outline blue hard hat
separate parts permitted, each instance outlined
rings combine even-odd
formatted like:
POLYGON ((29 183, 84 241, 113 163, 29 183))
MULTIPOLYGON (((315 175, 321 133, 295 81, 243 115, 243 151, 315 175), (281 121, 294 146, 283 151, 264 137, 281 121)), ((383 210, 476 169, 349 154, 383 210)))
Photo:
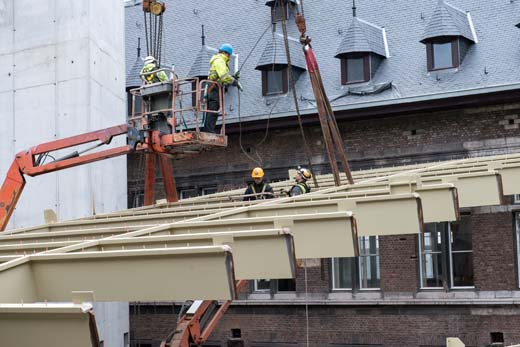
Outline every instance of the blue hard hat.
POLYGON ((222 44, 219 49, 219 51, 225 52, 232 56, 233 53, 233 49, 232 45, 228 44, 222 44))

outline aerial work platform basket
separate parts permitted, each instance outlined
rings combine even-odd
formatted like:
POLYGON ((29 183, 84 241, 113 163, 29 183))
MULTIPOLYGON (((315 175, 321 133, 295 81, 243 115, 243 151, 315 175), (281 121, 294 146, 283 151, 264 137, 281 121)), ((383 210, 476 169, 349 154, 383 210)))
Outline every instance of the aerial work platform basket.
POLYGON ((200 79, 196 77, 177 78, 172 70, 163 68, 152 72, 157 73, 161 71, 168 72, 173 78, 167 81, 149 84, 130 90, 132 95, 130 125, 156 137, 153 142, 160 141, 162 147, 166 149, 168 153, 178 157, 188 154, 196 154, 214 147, 227 147, 227 137, 225 133, 225 103, 223 86, 214 81, 200 79), (216 133, 203 132, 204 117, 208 114, 220 114, 220 130, 216 133), (219 100, 219 110, 209 110, 206 96, 209 88, 217 88, 219 100))

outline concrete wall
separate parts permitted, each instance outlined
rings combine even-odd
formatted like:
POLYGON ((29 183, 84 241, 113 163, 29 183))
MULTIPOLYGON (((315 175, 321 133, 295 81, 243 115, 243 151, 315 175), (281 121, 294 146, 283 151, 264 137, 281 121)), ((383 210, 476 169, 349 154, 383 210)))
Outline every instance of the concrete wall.
MULTIPOLYGON (((122 2, 117 0, 106 1, 24 0, 0 0, 0 117, 2 124, 0 131, 0 176, 4 175, 17 152, 40 143, 107 127, 125 122, 124 65, 124 14, 122 2)), ((43 223, 43 209, 54 209, 61 220, 91 215, 94 210, 98 213, 126 208, 126 158, 116 158, 99 163, 29 179, 9 226, 14 229, 43 223)))
MULTIPOLYGON (((124 5, 122 0, 97 1, 41 0, 0 0, 0 121, 0 174, 2 179, 17 152, 40 143, 125 123, 124 5)), ((126 158, 122 157, 29 179, 8 228, 19 228, 43 223, 43 209, 54 209, 61 221, 90 215, 94 212, 107 212, 126 208, 126 158)), ((96 306, 101 336, 106 347, 123 347, 123 336, 128 330, 128 303, 111 303, 96 306)))

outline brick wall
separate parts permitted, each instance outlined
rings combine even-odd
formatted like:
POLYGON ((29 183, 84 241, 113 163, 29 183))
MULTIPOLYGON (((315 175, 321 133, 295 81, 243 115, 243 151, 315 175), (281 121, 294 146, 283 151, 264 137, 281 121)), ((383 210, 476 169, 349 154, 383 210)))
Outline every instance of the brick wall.
MULTIPOLYGON (((517 129, 507 129, 503 124, 504 118, 520 112, 520 104, 507 104, 495 106, 413 114, 399 117, 357 120, 340 121, 339 125, 353 169, 365 168, 458 158, 473 154, 493 154, 502 152, 507 148, 511 151, 520 150, 520 137, 517 129)), ((260 165, 264 167, 268 179, 287 179, 287 170, 299 164, 305 165, 306 161, 301 136, 295 121, 292 127, 279 128, 250 132, 243 130, 240 143, 239 134, 230 134, 227 148, 214 150, 192 157, 175 160, 174 167, 178 188, 219 186, 219 190, 245 185, 248 180, 251 168, 260 165)), ((320 128, 317 124, 305 126, 306 136, 312 151, 315 173, 330 173, 320 128)), ((134 191, 143 191, 144 160, 138 155, 129 155, 128 174, 130 196, 134 191)), ((164 197, 162 188, 157 190, 157 198, 164 197)), ((157 182, 161 182, 159 171, 157 171, 157 182)))
POLYGON ((475 286, 481 290, 513 290, 518 288, 518 283, 516 267, 515 242, 514 215, 510 212, 504 212, 500 213, 494 213, 474 215, 471 216, 471 222, 474 260, 473 261, 475 286))
POLYGON ((416 292, 418 289, 419 279, 418 268, 418 257, 417 250, 418 240, 417 236, 411 235, 401 236, 386 236, 380 237, 380 256, 381 278, 381 289, 386 292, 416 292))
MULTIPOLYGON (((506 345, 520 342, 520 313, 518 308, 453 306, 445 307, 441 310, 433 306, 414 307, 402 306, 358 306, 354 307, 331 305, 329 306, 308 306, 309 330, 309 346, 343 346, 353 344, 372 344, 391 347, 445 346, 446 337, 456 336, 460 338, 469 346, 482 346, 490 344, 490 332, 503 332, 506 345)), ((241 329, 241 333, 247 347, 262 346, 305 346, 307 335, 305 305, 273 306, 249 306, 232 306, 209 339, 217 345, 226 346, 225 342, 231 335, 231 329, 241 329)), ((147 321, 146 328, 138 331, 143 338, 155 339, 161 331, 166 315, 149 314, 142 317, 131 316, 131 321, 138 322, 147 321)), ((176 321, 176 315, 170 315, 171 325, 176 321)))

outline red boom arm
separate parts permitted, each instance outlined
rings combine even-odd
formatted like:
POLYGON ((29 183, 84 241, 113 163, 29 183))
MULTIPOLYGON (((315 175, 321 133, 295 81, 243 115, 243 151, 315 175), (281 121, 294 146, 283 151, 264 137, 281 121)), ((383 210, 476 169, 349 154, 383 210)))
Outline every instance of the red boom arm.
POLYGON ((129 127, 125 124, 97 131, 87 133, 41 144, 31 148, 29 150, 18 153, 10 167, 5 180, 0 190, 0 231, 4 230, 12 214, 25 185, 25 180, 23 175, 35 176, 101 160, 127 154, 134 150, 135 144, 132 137, 128 135, 128 140, 129 144, 84 155, 77 151, 66 157, 47 163, 40 163, 40 158, 50 152, 96 141, 100 141, 93 148, 110 143, 113 137, 129 133, 129 127))

